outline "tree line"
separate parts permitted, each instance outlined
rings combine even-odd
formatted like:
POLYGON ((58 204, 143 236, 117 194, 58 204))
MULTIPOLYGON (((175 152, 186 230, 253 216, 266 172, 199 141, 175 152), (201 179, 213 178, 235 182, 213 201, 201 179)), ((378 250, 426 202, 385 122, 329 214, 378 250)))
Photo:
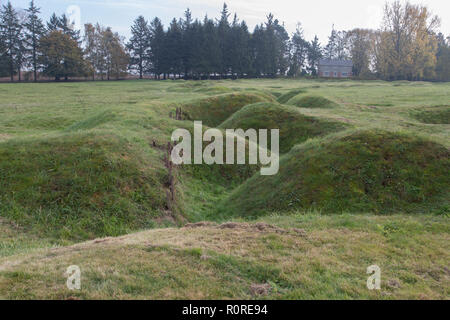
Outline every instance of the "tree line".
POLYGON ((111 28, 96 24, 85 24, 83 36, 63 13, 62 17, 55 14, 45 24, 39 16, 40 10, 32 0, 27 10, 17 10, 9 2, 0 9, 0 77, 9 76, 12 82, 16 76, 20 82, 23 69, 36 81, 42 75, 57 80, 81 77, 106 80, 123 78, 132 72, 142 78, 149 76, 159 79, 175 78, 194 79, 292 76, 317 76, 317 67, 320 59, 352 60, 354 65, 353 75, 362 79, 408 80, 429 80, 450 81, 450 37, 438 32, 440 21, 438 17, 432 15, 426 6, 395 2, 385 4, 382 26, 378 30, 358 29, 339 31, 333 28, 326 45, 322 46, 317 36, 311 41, 306 40, 300 23, 292 35, 288 34, 283 24, 271 14, 251 32, 245 21, 240 21, 235 13, 232 17, 225 3, 218 19, 193 19, 191 10, 187 9, 181 19, 174 18, 166 28, 158 17, 150 21, 139 15, 131 27, 131 37, 128 42, 111 28))

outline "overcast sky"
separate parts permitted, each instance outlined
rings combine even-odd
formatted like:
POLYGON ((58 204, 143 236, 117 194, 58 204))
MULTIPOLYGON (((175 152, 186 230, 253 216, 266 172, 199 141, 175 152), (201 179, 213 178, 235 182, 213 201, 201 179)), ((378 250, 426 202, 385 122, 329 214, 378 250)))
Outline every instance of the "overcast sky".
MULTIPOLYGON (((282 22, 284 22, 289 33, 294 32, 298 21, 302 24, 307 39, 311 39, 317 34, 322 43, 326 42, 333 23, 338 30, 348 30, 356 27, 367 28, 378 28, 382 18, 382 11, 385 0, 244 0, 226 0, 231 13, 236 12, 241 20, 245 20, 252 31, 255 25, 265 21, 267 13, 271 12, 282 22)), ((141 14, 149 20, 156 16, 162 19, 163 23, 167 26, 173 17, 181 17, 188 6, 192 11, 194 18, 203 18, 206 13, 210 18, 219 16, 224 0, 191 0, 187 1, 179 0, 35 0, 36 4, 42 8, 42 17, 47 20, 50 15, 54 12, 60 15, 73 5, 79 6, 81 13, 81 24, 89 22, 98 22, 103 25, 112 27, 116 31, 128 38, 130 34, 130 26, 135 18, 141 14)), ((424 4, 428 6, 433 12, 441 17, 441 30, 445 35, 450 35, 450 0, 412 0, 409 2, 424 4)), ((14 7, 23 8, 28 6, 29 0, 11 0, 14 7)), ((0 0, 0 4, 5 4, 8 0, 0 0)))

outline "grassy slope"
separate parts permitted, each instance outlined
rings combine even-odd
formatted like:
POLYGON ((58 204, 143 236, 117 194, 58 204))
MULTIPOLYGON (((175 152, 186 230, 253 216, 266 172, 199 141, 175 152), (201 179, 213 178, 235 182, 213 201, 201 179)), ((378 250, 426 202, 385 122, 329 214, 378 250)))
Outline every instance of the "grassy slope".
POLYGON ((432 108, 421 108, 417 110, 412 110, 411 115, 416 119, 423 123, 428 124, 450 124, 450 104, 445 106, 439 106, 432 108))
POLYGON ((326 98, 319 96, 308 96, 310 95, 305 96, 300 94, 300 95, 294 97, 287 102, 288 104, 293 105, 297 107, 308 108, 333 108, 337 106, 337 104, 330 100, 326 98))
POLYGON ((285 93, 280 95, 277 99, 278 102, 282 104, 284 104, 288 102, 291 99, 296 96, 306 92, 306 90, 304 89, 298 88, 300 89, 294 89, 289 91, 285 93))
POLYGON ((253 93, 235 93, 231 94, 225 94, 212 97, 191 102, 183 105, 182 109, 189 120, 202 120, 205 125, 212 127, 218 126, 222 122, 245 106, 253 103, 271 101, 265 97, 265 96, 253 93))
POLYGON ((0 259, 0 298, 15 299, 43 298, 48 299, 213 299, 221 298, 236 299, 419 299, 446 299, 450 293, 450 274, 448 269, 450 230, 446 218, 429 216, 425 217, 397 216, 386 217, 359 215, 321 216, 310 214, 294 214, 287 216, 273 216, 265 220, 280 227, 246 225, 238 224, 231 229, 212 226, 199 228, 158 229, 116 238, 101 239, 68 247, 36 251, 30 254, 0 259), (65 285, 66 279, 64 275, 66 268, 76 263, 82 271, 82 291, 68 291, 65 285), (382 269, 382 291, 369 291, 366 287, 366 268, 375 263, 382 269), (255 294, 251 288, 256 285, 265 285, 269 291, 262 295, 255 294), (292 228, 304 228, 296 231, 292 228))
POLYGON ((256 175, 243 184, 219 205, 219 210, 230 215, 241 216, 259 215, 265 212, 296 209, 311 210, 318 209, 328 213, 351 212, 375 212, 379 213, 412 212, 429 212, 434 207, 438 207, 439 213, 449 211, 448 201, 441 199, 450 195, 450 153, 448 149, 436 143, 406 135, 395 134, 378 130, 367 130, 336 137, 322 143, 317 141, 295 148, 280 161, 280 172, 273 176, 264 176, 256 175))
POLYGON ((291 150, 294 145, 299 144, 310 138, 318 136, 323 136, 332 132, 341 130, 346 127, 343 123, 326 121, 312 117, 305 116, 295 108, 289 106, 285 106, 274 103, 259 103, 246 106, 234 114, 218 127, 222 129, 239 128, 244 130, 253 129, 280 129, 280 153, 285 153, 291 150))
MULTIPOLYGON (((107 180, 122 176, 126 185, 133 185, 128 166, 140 171, 138 179, 155 182, 156 186, 166 184, 167 172, 162 161, 164 150, 160 147, 166 144, 175 128, 192 128, 192 121, 175 121, 169 117, 176 107, 220 93, 248 93, 261 99, 253 102, 274 100, 270 92, 278 97, 302 87, 309 95, 325 97, 338 104, 333 108, 298 108, 302 114, 319 119, 348 124, 355 128, 378 129, 405 133, 450 147, 449 127, 445 124, 427 124, 415 116, 417 111, 439 110, 450 101, 449 84, 414 83, 400 82, 253 80, 207 82, 153 82, 147 81, 0 85, 0 148, 2 155, 9 154, 1 163, 4 188, 2 192, 0 222, 0 297, 29 297, 61 298, 73 294, 64 290, 65 278, 59 274, 70 264, 81 263, 88 269, 85 287, 78 295, 82 298, 96 297, 191 298, 251 297, 249 285, 269 281, 273 288, 270 298, 348 298, 352 297, 385 298, 436 298, 448 296, 448 270, 443 261, 448 261, 448 216, 436 217, 430 214, 420 217, 398 215, 383 217, 368 215, 354 215, 318 216, 314 215, 266 216, 260 220, 283 226, 303 227, 314 235, 312 243, 299 242, 302 238, 285 235, 248 232, 218 236, 215 228, 205 230, 161 229, 141 234, 149 237, 147 242, 139 234, 127 236, 138 240, 132 244, 123 244, 119 238, 112 247, 98 249, 91 244, 81 251, 73 248, 47 249, 72 243, 60 237, 65 234, 71 242, 79 238, 119 234, 152 226, 173 225, 173 218, 167 219, 166 206, 158 201, 154 213, 150 213, 143 223, 122 225, 109 219, 110 225, 95 224, 82 228, 59 229, 64 220, 60 210, 47 211, 45 217, 51 221, 44 229, 37 215, 26 214, 18 218, 4 210, 13 197, 5 200, 13 185, 16 192, 26 195, 27 191, 13 176, 38 177, 44 188, 48 181, 74 181, 68 160, 77 160, 77 154, 64 155, 59 152, 81 137, 80 146, 87 154, 98 155, 109 165, 123 163, 127 169, 104 172, 107 180), (386 275, 382 296, 365 289, 365 268, 372 263, 380 263, 386 275), (105 143, 103 149, 84 142, 101 140, 111 136, 118 144, 105 143), (39 169, 52 166, 48 163, 61 163, 57 172, 46 173, 39 169), (200 248, 214 259, 199 259, 200 248), (236 239, 235 247, 229 250, 227 239, 236 239), (133 156, 121 159, 119 149, 133 156), (30 269, 26 263, 29 259, 37 267, 30 269), (165 234, 170 235, 161 244, 158 239, 165 234), (216 237, 217 248, 211 248, 210 243, 216 237), (159 246, 146 248, 148 242, 155 242, 159 246), (33 156, 39 150, 48 153, 33 156), (254 247, 252 237, 258 238, 254 247), (57 288, 54 292, 45 288, 57 288)), ((222 219, 212 215, 215 205, 233 191, 236 183, 216 183, 208 171, 196 176, 178 169, 177 193, 180 197, 182 213, 191 220, 222 219)), ((73 171, 90 168, 87 178, 97 187, 106 187, 92 162, 85 161, 81 168, 74 166, 73 171)), ((104 200, 120 198, 121 182, 107 184, 104 200)), ((34 180, 23 186, 35 186, 28 200, 43 201, 44 194, 34 180)), ((92 197, 89 193, 79 192, 81 203, 89 204, 92 197)), ((165 189, 156 188, 157 199, 164 199, 165 189)), ((111 216, 111 211, 100 209, 98 218, 111 216)), ((137 205, 127 194, 123 199, 133 208, 137 205)), ((65 196, 57 201, 70 202, 70 197, 65 196)), ((215 126, 231 114, 226 113, 215 126)), ((79 188, 87 181, 79 179, 79 188)), ((316 138, 318 143, 329 138, 316 138)), ((135 188, 147 187, 137 183, 135 188)), ((201 116, 208 116, 206 108, 201 116)))

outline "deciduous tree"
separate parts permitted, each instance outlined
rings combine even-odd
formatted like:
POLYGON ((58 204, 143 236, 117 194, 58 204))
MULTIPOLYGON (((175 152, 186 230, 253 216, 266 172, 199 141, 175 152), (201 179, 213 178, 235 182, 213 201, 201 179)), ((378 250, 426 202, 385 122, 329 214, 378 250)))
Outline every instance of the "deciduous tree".
POLYGON ((401 79, 414 80, 425 79, 433 77, 436 65, 437 41, 435 34, 436 30, 440 23, 439 17, 431 15, 427 7, 420 5, 414 5, 408 2, 403 5, 399 0, 386 5, 384 11, 383 27, 377 41, 377 70, 383 79, 397 80, 401 79))

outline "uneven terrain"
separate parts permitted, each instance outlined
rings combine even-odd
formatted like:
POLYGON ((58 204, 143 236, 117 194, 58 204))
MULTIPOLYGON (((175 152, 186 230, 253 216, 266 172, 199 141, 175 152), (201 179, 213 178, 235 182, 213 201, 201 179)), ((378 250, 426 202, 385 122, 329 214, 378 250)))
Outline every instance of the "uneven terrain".
POLYGON ((450 295, 450 222, 450 139, 449 135, 450 85, 445 83, 260 79, 256 80, 190 81, 141 81, 21 84, 0 85, 0 299, 6 299, 179 299, 448 299, 450 295), (169 137, 176 128, 185 128, 192 132, 194 120, 202 121, 206 127, 221 129, 280 129, 280 173, 274 176, 260 176, 258 165, 173 166, 167 161, 169 137), (378 264, 382 271, 382 290, 373 292, 366 288, 367 266, 378 264), (65 271, 69 265, 78 265, 82 272, 82 290, 67 290, 65 271))

